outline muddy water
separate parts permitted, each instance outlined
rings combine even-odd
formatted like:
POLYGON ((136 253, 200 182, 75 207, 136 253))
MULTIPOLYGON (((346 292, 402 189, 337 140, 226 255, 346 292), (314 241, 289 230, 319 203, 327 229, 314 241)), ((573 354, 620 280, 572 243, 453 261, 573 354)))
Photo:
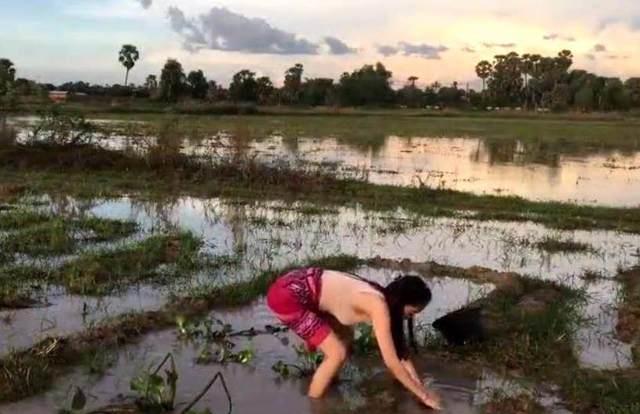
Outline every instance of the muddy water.
POLYGON ((160 289, 144 286, 130 291, 123 295, 117 296, 105 296, 100 298, 67 294, 63 292, 52 292, 46 296, 46 303, 39 307, 12 311, 0 311, 0 317, 8 319, 0 323, 0 355, 12 349, 21 349, 32 345, 47 336, 68 335, 90 327, 99 322, 114 316, 143 309, 148 310, 158 310, 165 301, 165 293, 160 289))
MULTIPOLYGON (((237 267, 219 273, 208 269, 190 279, 167 288, 180 294, 200 285, 227 284, 250 278, 266 268, 278 268, 334 254, 352 254, 364 259, 378 256, 398 260, 406 258, 416 262, 434 261, 438 263, 462 267, 481 266, 503 271, 512 271, 588 289, 591 297, 583 313, 594 321, 577 334, 577 353, 584 365, 606 368, 630 365, 629 347, 612 339, 617 318, 615 308, 618 284, 611 280, 620 268, 627 268, 637 263, 640 236, 604 231, 550 231, 542 226, 530 223, 490 222, 443 218, 420 218, 399 210, 393 214, 368 212, 355 207, 319 211, 315 214, 305 214, 306 205, 269 202, 245 204, 219 199, 201 199, 185 197, 159 203, 138 201, 128 198, 79 202, 72 199, 57 200, 49 207, 56 212, 82 212, 100 217, 136 220, 144 232, 175 226, 189 230, 204 238, 207 252, 220 255, 232 255, 240 259, 237 267), (536 249, 532 244, 548 236, 587 243, 593 248, 592 252, 550 254, 536 249), (588 270, 605 278, 600 282, 587 283, 579 277, 588 270)), ((47 333, 54 334, 58 328, 47 321, 56 320, 65 333, 85 328, 80 309, 84 299, 70 298, 69 304, 42 310, 20 311, 15 314, 12 326, 0 325, 3 339, 1 353, 12 347, 26 346, 42 335, 42 326, 48 327, 47 333)), ((141 309, 153 308, 164 300, 163 294, 150 300, 134 291, 120 299, 109 299, 111 316, 131 309, 127 304, 134 304, 141 309)), ((54 303, 65 303, 59 297, 54 303)))
MULTIPOLYGON (((233 401, 233 413, 277 413, 288 412, 316 414, 351 413, 366 410, 373 413, 401 412, 406 413, 426 412, 406 392, 393 383, 377 357, 354 357, 341 374, 340 380, 323 401, 311 402, 304 394, 309 380, 281 379, 270 368, 278 360, 296 364, 297 358, 292 347, 298 340, 293 334, 261 335, 251 339, 235 339, 236 349, 253 349, 256 357, 247 365, 199 365, 194 362, 201 351, 214 345, 178 340, 174 331, 169 330, 146 336, 139 344, 123 348, 114 356, 113 364, 102 377, 91 376, 79 369, 57 382, 53 390, 43 395, 0 408, 0 413, 20 412, 25 414, 49 412, 55 407, 68 406, 70 399, 68 392, 73 386, 80 386, 89 396, 89 406, 96 407, 122 402, 122 396, 130 395, 129 382, 136 375, 157 363, 169 352, 174 355, 179 373, 178 402, 183 404, 193 399, 215 373, 221 370, 229 386, 233 401)), ((502 378, 489 371, 440 360, 428 355, 416 356, 416 364, 425 382, 440 393, 446 406, 444 413, 468 414, 479 413, 479 405, 487 401, 493 389, 500 389, 507 393, 538 392, 537 387, 523 386, 502 378)), ((466 293, 486 291, 490 286, 472 286, 467 282, 441 278, 428 280, 434 291, 436 300, 425 313, 425 321, 433 319, 461 304, 466 293)), ((234 325, 234 329, 261 328, 265 325, 278 323, 260 299, 252 306, 239 309, 213 312, 210 316, 234 325)), ((214 412, 227 412, 226 399, 221 388, 213 388, 199 404, 197 408, 210 408, 214 412)), ((390 271, 361 268, 358 272, 382 282, 393 276, 390 271)), ((553 398, 545 398, 545 402, 552 408, 556 402, 553 398)))

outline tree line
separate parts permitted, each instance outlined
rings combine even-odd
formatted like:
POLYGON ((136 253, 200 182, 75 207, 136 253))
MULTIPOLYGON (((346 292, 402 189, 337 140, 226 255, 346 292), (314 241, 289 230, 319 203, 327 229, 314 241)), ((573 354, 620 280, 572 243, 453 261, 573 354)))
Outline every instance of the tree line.
POLYGON ((461 87, 456 81, 448 86, 435 82, 420 88, 417 76, 411 76, 400 89, 393 89, 392 74, 382 63, 371 64, 342 74, 339 79, 305 77, 303 64, 296 64, 285 71, 283 85, 277 88, 268 76, 259 76, 248 68, 238 71, 226 87, 208 79, 201 69, 186 71, 180 62, 174 59, 167 60, 159 75, 149 74, 143 85, 132 85, 128 83, 129 74, 141 56, 135 45, 123 45, 117 57, 125 70, 124 85, 97 85, 84 82, 69 82, 61 85, 41 84, 22 78, 16 78, 16 70, 10 59, 0 59, 0 98, 5 102, 16 100, 18 96, 46 95, 47 91, 58 90, 93 96, 149 98, 168 103, 174 103, 180 100, 250 102, 262 105, 346 106, 372 106, 421 108, 428 107, 483 108, 515 108, 562 111, 571 109, 583 111, 600 110, 623 110, 640 106, 640 78, 630 78, 624 82, 618 78, 603 77, 583 70, 571 69, 574 59, 570 50, 562 50, 557 56, 547 57, 535 54, 519 54, 515 52, 495 56, 492 62, 483 59, 474 69, 482 82, 482 91, 461 87))
POLYGON ((560 111, 572 108, 580 111, 603 110, 623 110, 640 106, 640 77, 632 77, 623 82, 620 78, 600 76, 584 70, 576 69, 570 70, 573 63, 573 53, 568 50, 563 50, 555 56, 550 57, 537 54, 519 54, 515 52, 495 56, 493 62, 483 60, 476 65, 476 74, 483 82, 482 101, 490 105, 501 106, 520 106, 528 109, 535 108, 543 108, 560 111))

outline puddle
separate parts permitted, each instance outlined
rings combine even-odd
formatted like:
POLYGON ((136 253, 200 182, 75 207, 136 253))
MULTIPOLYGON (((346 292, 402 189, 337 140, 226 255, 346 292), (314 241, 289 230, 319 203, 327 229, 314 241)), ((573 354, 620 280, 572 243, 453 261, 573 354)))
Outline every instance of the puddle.
MULTIPOLYGON (((292 333, 278 334, 290 340, 287 345, 275 336, 266 334, 250 339, 233 339, 238 350, 249 348, 254 350, 255 358, 247 365, 201 365, 194 363, 205 344, 178 340, 174 331, 169 330, 147 335, 139 344, 122 347, 113 358, 113 365, 103 377, 91 376, 79 368, 56 383, 54 389, 42 395, 0 407, 0 413, 20 412, 24 414, 39 413, 43 410, 62 407, 70 401, 69 390, 79 385, 89 397, 88 402, 90 408, 102 407, 119 401, 120 395, 130 395, 129 383, 132 378, 148 367, 156 365, 169 351, 174 355, 179 375, 177 401, 184 403, 193 399, 216 372, 221 371, 224 375, 232 396, 234 413, 280 413, 284 411, 305 414, 355 413, 364 410, 373 413, 401 412, 406 413, 420 413, 425 411, 410 396, 391 381, 378 357, 354 357, 341 374, 341 380, 322 401, 313 402, 305 396, 308 380, 282 379, 270 368, 279 360, 289 363, 297 363, 292 345, 299 342, 292 333)), ((487 402, 492 390, 499 389, 519 393, 530 388, 498 376, 488 370, 472 369, 461 364, 438 360, 428 355, 418 355, 415 362, 425 381, 441 394, 446 407, 443 413, 468 414, 480 413, 479 405, 487 402)), ((490 287, 475 286, 471 289, 469 282, 443 278, 428 281, 434 290, 434 303, 427 308, 425 321, 436 318, 460 303, 466 292, 490 287)), ((212 312, 211 316, 233 325, 234 329, 260 328, 277 322, 265 305, 264 300, 259 300, 251 306, 234 310, 212 312)), ((195 406, 201 409, 208 408, 215 412, 227 412, 226 399, 221 388, 215 387, 195 406)), ((393 277, 391 271, 360 268, 359 273, 383 282, 393 277)), ((551 408, 558 402, 552 398, 546 398, 546 403, 551 408)))

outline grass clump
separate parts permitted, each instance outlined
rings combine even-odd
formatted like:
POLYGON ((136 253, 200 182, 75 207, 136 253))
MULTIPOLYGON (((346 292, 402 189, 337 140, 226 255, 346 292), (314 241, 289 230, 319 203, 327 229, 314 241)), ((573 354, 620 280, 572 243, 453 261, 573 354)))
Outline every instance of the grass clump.
POLYGON ((137 244, 112 251, 86 254, 75 260, 64 265, 54 276, 72 293, 99 295, 127 286, 130 284, 161 275, 158 269, 159 265, 174 264, 181 270, 187 270, 194 267, 202 241, 190 233, 179 233, 177 234, 153 236, 137 244))
POLYGON ((618 320, 616 330, 618 338, 625 342, 632 344, 632 348, 633 358, 636 366, 640 368, 640 265, 618 274, 618 278, 621 282, 623 287, 618 313, 618 320))
POLYGON ((0 390, 0 401, 15 401, 38 393, 47 389, 51 386, 53 378, 50 365, 48 360, 41 357, 35 353, 41 351, 46 352, 46 350, 34 350, 33 353, 21 355, 16 353, 12 353, 0 361, 0 390))
POLYGON ((506 413, 513 414, 544 414, 546 411, 533 397, 527 394, 523 394, 516 396, 508 396, 498 391, 489 402, 483 406, 482 411, 483 414, 502 414, 506 413))
POLYGON ((593 247, 586 243, 583 243, 572 240, 564 240, 557 237, 550 236, 546 236, 540 241, 533 246, 541 250, 551 253, 567 252, 567 253, 590 252, 594 251, 593 247))
POLYGON ((22 266, 8 266, 6 267, 0 267, 0 309, 19 309, 32 307, 38 304, 38 300, 34 298, 34 287, 33 283, 47 278, 47 274, 41 270, 32 267, 22 266))
POLYGON ((36 212, 31 210, 21 209, 13 209, 0 213, 0 231, 20 230, 32 226, 44 223, 51 218, 45 214, 36 212))
POLYGON ((0 246, 4 251, 38 256, 57 255, 72 253, 80 242, 96 242, 112 240, 130 235, 136 231, 138 225, 134 222, 93 218, 74 220, 51 217, 50 220, 40 225, 30 227, 8 235, 0 240, 0 246))

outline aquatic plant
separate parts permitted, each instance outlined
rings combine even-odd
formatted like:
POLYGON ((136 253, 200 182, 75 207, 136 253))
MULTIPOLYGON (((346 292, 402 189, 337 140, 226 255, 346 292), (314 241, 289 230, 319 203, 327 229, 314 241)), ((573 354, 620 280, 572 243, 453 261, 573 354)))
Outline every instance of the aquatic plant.
POLYGON ((309 376, 313 374, 321 363, 323 359, 323 353, 316 351, 311 351, 301 345, 297 345, 293 347, 297 355, 297 363, 287 363, 281 360, 272 365, 272 370, 283 378, 296 377, 300 378, 309 376))

